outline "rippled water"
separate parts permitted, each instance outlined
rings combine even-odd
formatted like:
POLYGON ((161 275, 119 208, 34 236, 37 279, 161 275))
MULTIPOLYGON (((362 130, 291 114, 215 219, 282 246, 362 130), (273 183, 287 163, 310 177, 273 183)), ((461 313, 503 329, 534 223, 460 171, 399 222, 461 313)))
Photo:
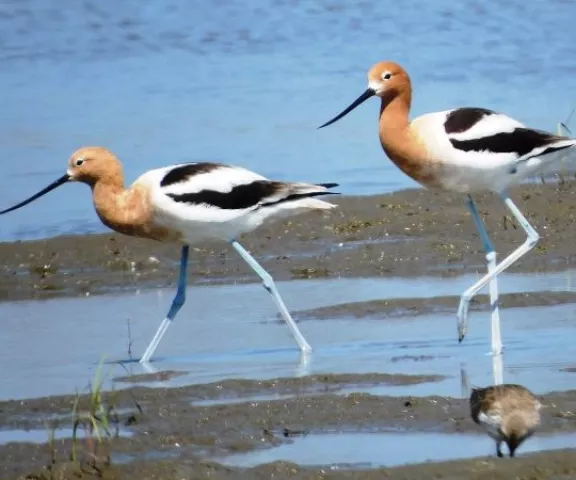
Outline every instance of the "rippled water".
MULTIPOLYGON (((443 380, 406 385, 343 386, 340 393, 363 391, 377 395, 419 396, 436 395, 461 397, 463 370, 472 384, 478 386, 492 384, 495 365, 490 355, 490 320, 488 311, 471 313, 469 335, 460 345, 457 340, 455 313, 433 312, 415 316, 386 317, 377 313, 371 318, 357 318, 353 315, 335 318, 301 320, 300 328, 314 349, 310 358, 302 358, 286 324, 278 318, 276 307, 260 284, 215 286, 191 286, 187 291, 187 301, 163 340, 151 364, 126 363, 128 359, 140 356, 163 318, 174 293, 172 288, 114 295, 59 299, 46 301, 2 302, 0 310, 2 320, 1 379, 0 400, 43 396, 84 391, 100 360, 107 361, 104 376, 107 381, 119 376, 169 370, 184 373, 167 381, 141 381, 142 386, 165 387, 215 382, 233 378, 268 379, 327 373, 367 374, 373 372, 414 375, 442 375, 443 380)), ((565 368, 574 366, 576 325, 573 320, 575 303, 552 306, 502 309, 502 334, 505 347, 503 366, 503 381, 522 384, 539 394, 573 388, 575 374, 565 368)), ((333 304, 335 298, 344 303, 378 299, 439 297, 460 292, 477 277, 467 276, 434 280, 424 277, 408 280, 401 278, 310 280, 278 282, 278 287, 290 309, 299 317, 297 311, 333 304)), ((502 274, 499 285, 502 293, 560 291, 570 289, 567 277, 559 274, 502 274)), ((119 382, 113 388, 123 388, 136 384, 119 382)))
MULTIPOLYGON (((70 152, 84 144, 103 144, 114 150, 124 159, 128 181, 150 168, 188 160, 216 160, 243 165, 275 178, 341 182, 344 193, 370 193, 403 188, 414 184, 385 160, 376 137, 377 101, 364 106, 340 124, 319 132, 316 127, 334 115, 366 88, 365 70, 376 61, 389 58, 402 62, 411 72, 416 90, 414 114, 462 105, 479 105, 504 111, 536 127, 550 129, 567 116, 576 101, 576 32, 573 27, 576 5, 570 0, 460 1, 299 1, 291 0, 226 1, 162 0, 88 1, 4 0, 0 5, 0 169, 0 206, 11 205, 61 175, 70 152)), ((2 218, 0 240, 100 230, 86 188, 66 186, 24 210, 2 218)))

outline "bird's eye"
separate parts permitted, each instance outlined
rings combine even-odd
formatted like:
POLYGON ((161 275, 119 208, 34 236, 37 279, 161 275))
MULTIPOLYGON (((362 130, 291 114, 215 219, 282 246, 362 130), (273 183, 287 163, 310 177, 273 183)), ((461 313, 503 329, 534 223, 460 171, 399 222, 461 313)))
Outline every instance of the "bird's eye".
POLYGON ((383 80, 389 80, 391 78, 392 74, 388 72, 386 73, 382 76, 383 80))
POLYGON ((84 163, 84 159, 77 159, 75 163, 76 166, 80 166, 84 163))

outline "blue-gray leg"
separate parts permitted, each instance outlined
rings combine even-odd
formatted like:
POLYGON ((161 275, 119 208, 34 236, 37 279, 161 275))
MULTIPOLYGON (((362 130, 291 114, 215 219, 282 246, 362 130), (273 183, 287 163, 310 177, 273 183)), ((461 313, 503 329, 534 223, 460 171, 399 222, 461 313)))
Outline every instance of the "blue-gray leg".
MULTIPOLYGON (((471 213, 474 222, 483 244, 486 255, 487 265, 489 274, 493 272, 496 267, 496 253, 494 247, 472 197, 468 194, 467 199, 467 205, 471 213)), ((492 354, 497 355, 501 353, 502 347, 500 328, 499 306, 497 278, 495 274, 490 280, 489 287, 490 303, 491 307, 492 339, 492 354)), ((462 322, 461 316, 459 314, 459 340, 462 340, 466 332, 466 321, 462 322)))
POLYGON ((187 269, 189 253, 189 246, 185 244, 182 248, 180 265, 180 269, 176 295, 173 300, 172 304, 168 313, 160 325, 156 333, 140 359, 140 363, 144 363, 148 362, 155 352, 161 340, 182 306, 185 302, 186 295, 187 273, 187 269))
POLYGON ((496 276, 508 268, 516 261, 535 247, 539 239, 539 235, 530 224, 521 211, 517 208, 505 191, 501 197, 509 210, 516 219, 527 234, 526 241, 510 254, 501 262, 479 280, 462 295, 458 312, 459 329, 460 339, 462 339, 466 331, 466 322, 470 300, 496 276))
POLYGON ((260 277, 266 290, 271 294, 282 316, 288 325, 294 337, 303 353, 309 353, 312 349, 300 331, 298 327, 292 318, 277 290, 272 277, 236 240, 232 240, 230 243, 239 254, 260 277))

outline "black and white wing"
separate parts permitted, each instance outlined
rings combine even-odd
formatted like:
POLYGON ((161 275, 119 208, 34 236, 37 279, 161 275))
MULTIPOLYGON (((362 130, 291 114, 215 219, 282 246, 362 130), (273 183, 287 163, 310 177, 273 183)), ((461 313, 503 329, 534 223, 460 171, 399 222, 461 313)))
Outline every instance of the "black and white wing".
POLYGON ((506 155, 509 161, 513 160, 519 163, 566 149, 575 145, 576 141, 572 139, 555 135, 539 130, 527 128, 519 122, 505 115, 490 110, 479 108, 461 108, 445 112, 444 131, 452 147, 458 152, 482 152, 483 154, 506 155))
POLYGON ((217 163, 201 162, 178 165, 151 171, 139 178, 136 183, 147 184, 153 191, 153 203, 156 210, 182 220, 205 222, 225 222, 254 211, 292 202, 304 198, 333 193, 327 190, 337 184, 312 184, 271 181, 262 176, 244 168, 217 163))

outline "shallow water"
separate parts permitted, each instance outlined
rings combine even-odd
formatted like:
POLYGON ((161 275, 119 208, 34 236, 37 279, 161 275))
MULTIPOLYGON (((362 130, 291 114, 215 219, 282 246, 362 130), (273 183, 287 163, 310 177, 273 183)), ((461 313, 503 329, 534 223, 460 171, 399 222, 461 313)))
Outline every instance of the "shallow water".
MULTIPOLYGON (((17 429, 11 430, 0 430, 0 446, 11 442, 42 443, 47 443, 51 437, 57 440, 61 439, 72 438, 74 434, 72 428, 56 428, 55 430, 43 429, 21 430, 17 429)), ((82 428, 77 429, 77 437, 84 438, 86 434, 85 430, 82 428)), ((124 430, 119 430, 118 434, 121 436, 128 436, 132 434, 124 430)))
POLYGON ((175 458, 179 458, 180 452, 168 451, 161 450, 163 451, 150 451, 143 453, 132 454, 128 454, 112 452, 111 457, 112 463, 116 465, 121 464, 125 464, 138 461, 166 460, 175 458))
MULTIPOLYGON (((122 157, 129 181, 147 169, 184 161, 217 160, 246 166, 274 178, 342 183, 344 193, 369 193, 393 190, 415 185, 384 158, 376 136, 377 101, 364 105, 338 125, 319 131, 315 128, 339 112, 366 88, 366 71, 372 63, 387 58, 398 60, 410 70, 415 88, 414 115, 464 105, 481 106, 506 112, 537 128, 554 129, 557 122, 565 119, 576 102, 576 31, 573 27, 576 5, 568 0, 547 0, 494 2, 437 0, 433 2, 345 1, 227 0, 214 5, 198 0, 104 1, 67 2, 66 6, 41 0, 11 0, 0 3, 0 89, 3 93, 0 114, 0 208, 6 207, 33 193, 63 174, 68 156, 82 144, 108 145, 122 157)), ((88 188, 67 185, 23 210, 2 218, 0 241, 55 235, 59 233, 103 230, 91 208, 88 188)))
MULTIPOLYGON (((142 293, 0 304, 3 332, 0 366, 3 379, 0 399, 20 398, 73 392, 86 387, 99 362, 105 359, 108 378, 142 373, 151 370, 177 370, 187 374, 166 381, 150 383, 156 387, 212 382, 228 378, 265 379, 317 373, 372 373, 441 374, 449 377, 441 382, 402 386, 381 386, 363 390, 378 394, 403 395, 461 395, 460 372, 463 367, 475 385, 492 384, 492 358, 486 354, 489 350, 489 316, 487 312, 472 313, 468 338, 461 344, 457 343, 455 315, 433 314, 410 317, 375 319, 346 318, 301 321, 300 328, 315 350, 307 362, 302 360, 288 329, 277 317, 275 306, 259 284, 245 285, 189 287, 187 302, 161 344, 155 360, 147 369, 136 363, 113 364, 118 360, 127 360, 129 343, 134 356, 141 354, 167 310, 173 294, 172 290, 147 291, 142 293), (426 361, 414 361, 413 357, 423 356, 426 361), (128 319, 131 333, 128 337, 128 319)), ((502 311, 503 340, 506 346, 504 380, 524 384, 537 392, 565 389, 576 377, 561 368, 573 365, 575 349, 573 341, 576 325, 573 320, 574 304, 549 307, 506 309, 502 311)), ((277 284, 290 309, 297 310, 330 305, 334 298, 347 302, 400 297, 411 298, 458 294, 475 279, 474 274, 460 277, 407 279, 399 278, 290 281, 277 284)), ((571 288, 569 271, 555 274, 507 274, 500 277, 501 292, 560 290, 571 288)), ((116 383, 115 388, 124 388, 127 383, 116 383)))
MULTIPOLYGON (((461 434, 390 432, 388 433, 351 433, 313 434, 296 438, 291 442, 274 448, 237 454, 217 459, 222 463, 235 466, 249 467, 280 460, 291 462, 306 466, 323 466, 330 465, 331 469, 366 468, 385 466, 393 466, 426 461, 437 461, 495 455, 495 443, 486 435, 461 434)), ((518 456, 530 452, 568 448, 573 448, 576 443, 576 434, 561 434, 552 436, 536 435, 525 442, 518 450, 518 456)))

